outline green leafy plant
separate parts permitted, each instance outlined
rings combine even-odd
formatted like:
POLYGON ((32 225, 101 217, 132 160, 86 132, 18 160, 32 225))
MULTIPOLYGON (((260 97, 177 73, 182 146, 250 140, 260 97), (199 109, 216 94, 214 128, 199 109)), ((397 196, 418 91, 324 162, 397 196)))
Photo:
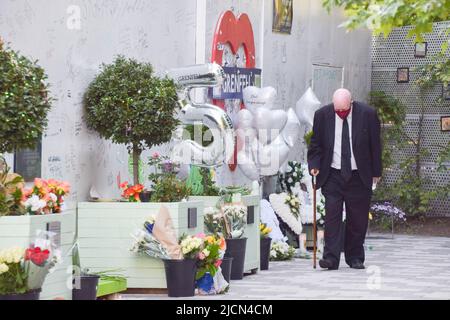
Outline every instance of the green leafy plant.
POLYGON ((199 143, 204 147, 208 146, 209 145, 214 141, 212 133, 210 129, 206 126, 201 123, 197 124, 191 124, 187 125, 183 128, 189 133, 190 140, 191 139, 199 143))
POLYGON ((186 185, 185 182, 179 179, 175 176, 168 176, 167 178, 158 180, 158 182, 153 186, 153 190, 151 194, 151 202, 177 202, 182 200, 186 198, 189 194, 189 189, 186 185))
POLYGON ((9 174, 9 168, 4 158, 0 156, 0 216, 13 215, 20 215, 25 214, 26 210, 21 203, 22 197, 22 189, 24 185, 24 181, 22 177, 16 174, 9 174))
POLYGON ((311 140, 311 139, 313 135, 313 131, 311 130, 309 131, 304 135, 304 139, 307 146, 309 147, 311 140))
POLYGON ((122 56, 118 56, 113 63, 108 65, 101 64, 101 73, 91 82, 84 97, 87 126, 99 133, 102 138, 110 139, 115 143, 126 144, 129 152, 133 159, 133 177, 135 185, 139 184, 139 164, 140 156, 143 150, 169 141, 175 128, 179 123, 174 114, 177 107, 177 98, 176 87, 173 81, 167 77, 163 78, 156 76, 151 63, 141 63, 133 59, 128 59, 122 56))
POLYGON ((0 148, 0 153, 13 152, 19 149, 34 148, 41 136, 47 124, 47 115, 51 107, 51 98, 49 92, 49 87, 44 69, 39 66, 36 61, 32 61, 13 50, 4 46, 0 38, 0 148))
MULTIPOLYGON (((367 0, 322 0, 323 6, 330 12, 332 8, 336 6, 344 8, 344 12, 348 19, 341 25, 349 30, 366 27, 373 31, 375 35, 383 34, 386 38, 395 27, 411 26, 411 30, 408 33, 408 37, 414 37, 417 42, 423 42, 423 34, 432 31, 433 24, 434 22, 450 20, 450 0, 367 0)), ((449 43, 445 41, 442 45, 442 51, 447 51, 449 43)), ((446 29, 447 36, 450 32, 450 27, 446 29)))
POLYGON ((192 165, 190 171, 189 176, 186 182, 190 190, 190 195, 197 196, 218 196, 220 192, 220 188, 216 186, 213 180, 213 170, 209 168, 201 167, 196 166, 192 165))
POLYGON ((149 174, 149 179, 152 183, 152 187, 150 200, 154 202, 176 202, 180 201, 188 196, 190 192, 190 190, 185 181, 178 178, 177 173, 179 169, 179 164, 170 160, 167 156, 162 156, 155 152, 149 159, 148 164, 155 170, 149 174))
MULTIPOLYGON (((391 170, 401 170, 401 175, 390 187, 383 182, 375 192, 374 197, 375 201, 386 200, 392 200, 394 204, 405 211, 407 215, 423 218, 430 208, 432 199, 450 197, 450 184, 437 188, 430 179, 423 175, 422 170, 424 159, 430 157, 431 153, 424 145, 424 133, 425 97, 436 84, 448 81, 447 75, 450 71, 450 64, 447 58, 439 56, 434 58, 432 62, 417 69, 418 76, 415 82, 419 89, 420 114, 418 120, 417 132, 413 136, 404 131, 404 123, 399 121, 403 116, 403 111, 396 116, 391 115, 390 119, 397 119, 390 131, 383 130, 384 141, 383 156, 383 165, 387 172, 391 170), (391 153, 400 153, 405 147, 412 148, 413 154, 400 163, 397 169, 390 158, 391 153), (388 153, 390 162, 386 160, 388 153)), ((450 143, 447 144, 434 144, 440 151, 435 160, 438 170, 447 170, 445 163, 449 160, 450 150, 450 143)), ((379 95, 374 100, 374 104, 382 107, 384 101, 396 101, 379 95)), ((440 104, 443 100, 437 99, 434 103, 440 104)), ((378 108, 379 113, 385 108, 378 108)), ((390 112, 396 109, 388 108, 390 112)))

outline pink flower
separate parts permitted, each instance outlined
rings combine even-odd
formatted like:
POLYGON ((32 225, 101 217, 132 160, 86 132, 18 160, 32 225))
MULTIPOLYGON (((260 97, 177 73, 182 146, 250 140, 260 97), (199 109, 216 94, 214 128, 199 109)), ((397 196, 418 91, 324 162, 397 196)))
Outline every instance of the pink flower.
POLYGON ((206 257, 204 253, 202 252, 200 252, 198 256, 198 257, 200 260, 204 260, 206 257))
POLYGON ((160 157, 160 154, 158 152, 154 152, 152 156, 153 159, 156 159, 160 157))
POLYGON ((207 236, 203 233, 198 233, 195 237, 203 239, 207 236))
POLYGON ((217 260, 214 264, 216 268, 220 267, 221 263, 222 265, 222 260, 217 260))

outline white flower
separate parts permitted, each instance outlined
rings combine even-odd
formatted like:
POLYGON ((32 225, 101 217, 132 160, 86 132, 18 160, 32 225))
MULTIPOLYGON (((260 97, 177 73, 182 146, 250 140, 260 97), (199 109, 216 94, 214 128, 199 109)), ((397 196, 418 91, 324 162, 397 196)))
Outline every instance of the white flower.
POLYGON ((156 217, 154 215, 150 215, 152 216, 147 217, 146 222, 148 222, 150 224, 154 224, 156 220, 156 217))
POLYGON ((9 268, 5 263, 1 263, 3 264, 0 264, 0 275, 3 273, 8 272, 9 268))
POLYGON ((49 196, 53 202, 56 202, 57 200, 57 196, 53 193, 49 193, 49 196))
POLYGON ((206 257, 208 257, 210 253, 210 251, 209 250, 205 248, 202 252, 205 256, 206 257))
POLYGON ((34 212, 38 212, 42 209, 47 205, 46 201, 40 199, 39 196, 35 195, 32 195, 31 197, 26 200, 24 204, 27 209, 32 209, 30 210, 34 212))
POLYGON ((14 248, 5 249, 1 251, 0 252, 0 263, 12 264, 13 263, 19 263, 23 258, 25 250, 23 248, 17 247, 12 247, 14 248))

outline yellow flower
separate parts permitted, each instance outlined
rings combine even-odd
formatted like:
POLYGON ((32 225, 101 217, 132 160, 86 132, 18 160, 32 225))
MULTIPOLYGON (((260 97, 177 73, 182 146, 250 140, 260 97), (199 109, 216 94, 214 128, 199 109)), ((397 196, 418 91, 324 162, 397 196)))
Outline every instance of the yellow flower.
POLYGON ((206 240, 208 243, 209 244, 214 244, 215 240, 213 236, 208 236, 207 235, 206 240))
POLYGON ((371 213, 369 211, 369 220, 372 220, 373 218, 371 213))

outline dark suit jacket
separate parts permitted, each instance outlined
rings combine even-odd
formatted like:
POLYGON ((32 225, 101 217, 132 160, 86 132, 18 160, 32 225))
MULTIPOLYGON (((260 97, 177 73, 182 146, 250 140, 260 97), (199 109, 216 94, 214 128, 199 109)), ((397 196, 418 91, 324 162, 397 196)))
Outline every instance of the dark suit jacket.
MULTIPOLYGON (((352 148, 359 174, 364 184, 371 189, 372 185, 372 178, 381 176, 382 172, 380 130, 380 123, 377 115, 376 110, 361 102, 354 101, 352 113, 352 148)), ((314 116, 313 133, 307 154, 309 171, 313 168, 319 169, 320 171, 317 177, 317 188, 322 187, 325 183, 330 172, 333 154, 335 133, 335 113, 333 104, 329 104, 316 111, 314 116)))

